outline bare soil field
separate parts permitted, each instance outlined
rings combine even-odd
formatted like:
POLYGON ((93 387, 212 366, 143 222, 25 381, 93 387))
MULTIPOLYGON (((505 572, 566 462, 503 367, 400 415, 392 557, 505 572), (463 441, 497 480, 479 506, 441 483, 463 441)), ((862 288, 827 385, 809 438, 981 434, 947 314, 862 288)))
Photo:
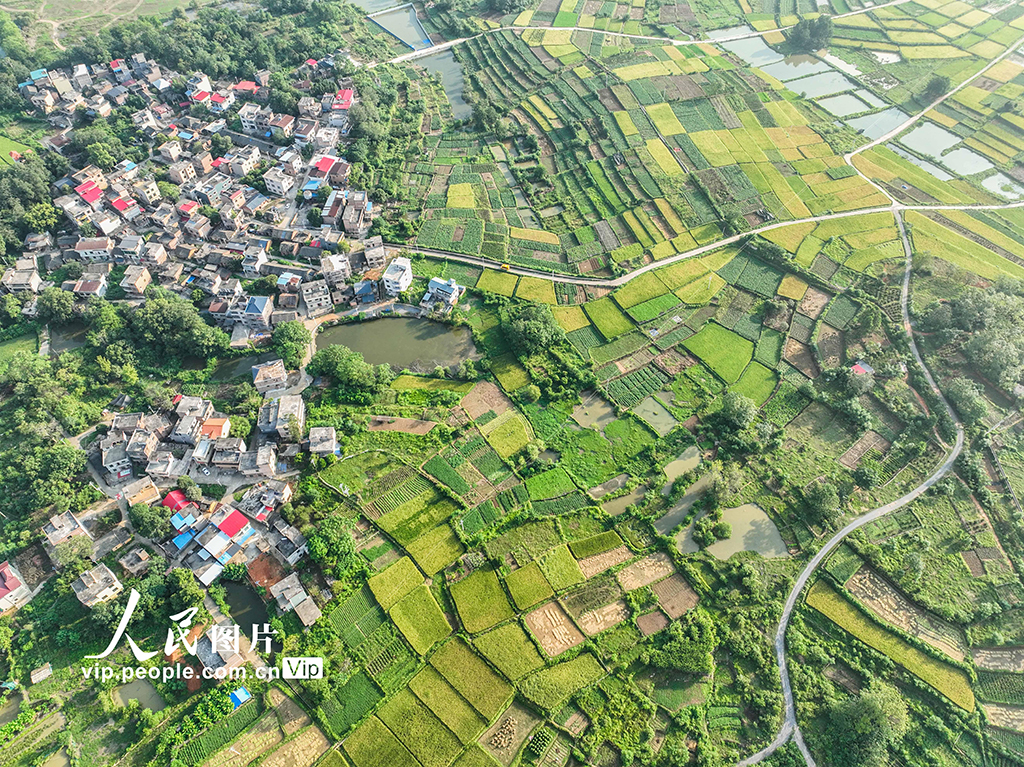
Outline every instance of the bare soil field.
POLYGON ((652 590, 657 597, 660 605, 670 619, 676 619, 697 605, 699 597, 686 580, 680 574, 675 574, 653 585, 652 590))
POLYGON ((1024 707, 1003 705, 999 704, 990 704, 986 703, 981 705, 985 712, 990 723, 998 727, 1024 732, 1024 707))
POLYGON ((205 762, 204 767, 242 767, 251 763, 281 743, 284 739, 275 712, 271 710, 264 713, 262 717, 251 727, 247 730, 244 737, 240 738, 229 748, 223 749, 205 762))
POLYGON ((332 746, 320 729, 311 725, 297 736, 280 747, 261 762, 262 767, 308 767, 313 764, 332 746))
POLYGON ((892 444, 876 432, 869 430, 856 441, 838 460, 843 466, 851 470, 856 469, 866 453, 873 448, 884 454, 892 444))
POLYGON ((875 613, 883 620, 903 630, 957 660, 962 661, 966 655, 966 643, 960 629, 920 608, 898 591, 868 566, 862 566, 845 585, 850 592, 869 609, 875 613))
POLYGON ((498 415, 506 411, 512 406, 511 402, 505 395, 494 383, 487 381, 480 381, 473 388, 462 400, 462 407, 471 418, 475 420, 485 413, 492 410, 498 415))
POLYGON ((580 618, 580 626, 587 635, 594 636, 621 623, 629 618, 630 611, 626 603, 621 600, 583 614, 580 618))
POLYGON ((480 745, 502 764, 508 767, 512 762, 530 733, 541 720, 529 710, 517 703, 513 703, 479 739, 480 745))
POLYGON ((662 630, 668 627, 670 622, 666 615, 658 610, 637 617, 637 626, 643 636, 649 636, 662 630))
POLYGON ((805 375, 811 378, 816 378, 819 373, 818 367, 811 349, 808 345, 800 342, 791 337, 787 339, 784 358, 805 375))
POLYGON ((624 591, 630 591, 647 585, 673 574, 675 570, 670 557, 662 552, 658 552, 632 563, 616 574, 618 580, 624 591))
POLYGON ((633 555, 626 546, 621 546, 606 552, 579 560, 578 564, 585 577, 590 578, 630 559, 633 555))
POLYGON ((436 424, 432 421, 376 415, 371 417, 370 422, 367 427, 369 431, 396 431, 423 436, 429 433, 436 424))
POLYGON ((806 292, 798 307, 799 312, 814 319, 818 318, 828 303, 831 298, 831 295, 812 286, 809 286, 806 292))
POLYGON ((285 576, 283 569, 276 559, 268 553, 262 554, 250 563, 248 567, 248 574, 255 584, 268 588, 282 580, 285 576))
POLYGON ((1024 647, 1014 647, 1010 648, 976 648, 971 651, 975 665, 979 668, 989 670, 999 671, 1024 672, 1024 647))
POLYGON ((529 629, 537 639, 545 653, 550 657, 554 657, 584 641, 584 636, 557 602, 552 601, 525 616, 525 621, 529 629))

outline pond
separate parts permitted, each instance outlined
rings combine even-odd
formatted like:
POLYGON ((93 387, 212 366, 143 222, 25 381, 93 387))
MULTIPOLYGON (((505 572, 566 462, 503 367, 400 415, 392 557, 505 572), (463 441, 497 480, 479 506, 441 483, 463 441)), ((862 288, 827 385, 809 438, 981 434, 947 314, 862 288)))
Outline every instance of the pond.
POLYGON ((811 55, 802 54, 788 56, 776 63, 762 67, 762 71, 784 82, 798 78, 832 71, 830 65, 811 55))
POLYGON ((1002 173, 996 173, 981 181, 981 186, 993 193, 1011 200, 1018 200, 1024 197, 1024 188, 1002 173))
POLYGON ((936 165, 927 161, 923 160, 894 144, 890 143, 885 145, 892 151, 909 162, 919 167, 940 180, 945 181, 951 180, 955 177, 936 165))
POLYGON ((917 153, 937 158, 944 152, 960 142, 960 137, 948 131, 933 123, 924 122, 901 138, 900 143, 917 153))
POLYGON ((280 356, 274 352, 266 352, 256 355, 248 355, 244 357, 227 359, 217 364, 210 378, 211 381, 227 381, 237 377, 245 375, 251 379, 251 368, 255 365, 276 359, 280 356))
POLYGON ((897 53, 893 52, 872 50, 868 52, 881 64, 893 64, 901 62, 901 56, 897 53))
POLYGON ((440 75, 444 91, 452 107, 454 118, 458 120, 466 119, 472 115, 472 107, 464 100, 464 81, 463 66, 456 60, 452 50, 442 52, 417 59, 416 64, 423 67, 428 71, 440 75))
POLYGON ((689 513, 691 508, 711 482, 711 477, 710 473, 701 477, 689 488, 681 499, 664 515, 654 522, 654 526, 659 533, 666 534, 685 520, 689 513))
POLYGON ((410 4, 399 8, 370 15, 369 19, 414 50, 420 50, 432 46, 429 36, 418 19, 414 7, 410 4))
POLYGON ((465 327, 454 327, 427 320, 412 318, 384 318, 375 320, 337 325, 323 330, 316 338, 316 350, 339 344, 362 354, 369 364, 389 364, 400 369, 408 369, 418 372, 429 372, 439 365, 448 366, 456 365, 466 359, 479 357, 469 329, 465 327))
POLYGON ((664 470, 668 479, 667 483, 662 490, 662 494, 666 496, 671 493, 672 486, 676 479, 699 465, 701 460, 700 456, 701 452, 699 447, 695 445, 691 445, 677 458, 665 466, 664 470))
POLYGON ((732 535, 728 539, 715 542, 707 550, 718 559, 725 560, 740 551, 753 551, 767 558, 775 558, 789 556, 787 547, 774 523, 763 510, 755 504, 745 504, 739 507, 724 510, 722 520, 732 525, 732 535))
POLYGON ((18 716, 23 695, 19 692, 13 692, 5 698, 2 706, 0 706, 0 727, 12 721, 18 716))
POLYGON ((605 427, 617 418, 615 410, 606 400, 591 392, 583 395, 582 404, 576 407, 571 416, 572 420, 584 428, 592 428, 603 433, 605 427))
POLYGON ((50 325, 50 348, 51 354, 58 354, 84 346, 86 342, 87 328, 86 324, 82 322, 73 322, 63 326, 50 325))
POLYGON ((787 83, 787 88, 795 93, 804 94, 807 98, 815 99, 827 95, 855 89, 857 85, 838 71, 833 70, 828 72, 809 76, 787 83))
POLYGON ((616 516, 625 512, 628 506, 636 504, 642 501, 648 489, 646 485, 640 485, 632 491, 625 495, 602 504, 602 508, 611 516, 616 516))
POLYGON ((632 412, 646 423, 660 436, 665 436, 676 426, 678 422, 656 397, 650 396, 640 403, 632 412))
POLYGON ((129 700, 138 700, 143 708, 156 712, 164 709, 166 704, 152 683, 147 679, 137 679, 129 683, 115 688, 112 693, 115 702, 121 706, 126 706, 129 700))
POLYGON ((832 114, 838 117, 844 117, 866 111, 870 108, 866 103, 852 94, 846 93, 819 100, 818 105, 832 114))
POLYGON ((71 762, 69 756, 64 748, 61 748, 54 753, 46 760, 42 762, 41 767, 70 767, 71 762))
POLYGON ((987 159, 981 155, 969 149, 961 147, 950 152, 940 158, 940 162, 946 167, 959 175, 968 176, 990 170, 995 166, 987 159))
POLYGON ((269 622, 269 616, 266 604, 250 586, 242 583, 231 581, 222 581, 226 594, 226 600, 230 609, 230 621, 240 626, 240 631, 251 639, 252 635, 252 625, 257 624, 261 625, 269 622))
POLYGON ((746 63, 751 66, 761 67, 782 61, 785 57, 766 45, 761 38, 755 37, 719 43, 720 47, 724 48, 735 54, 746 63))
POLYGON ((872 140, 880 138, 903 125, 910 118, 906 113, 894 107, 879 113, 852 119, 847 121, 848 125, 855 130, 862 132, 864 136, 872 140))
POLYGON ((874 95, 871 91, 864 89, 859 89, 853 93, 866 102, 874 109, 878 109, 886 106, 888 103, 874 95))

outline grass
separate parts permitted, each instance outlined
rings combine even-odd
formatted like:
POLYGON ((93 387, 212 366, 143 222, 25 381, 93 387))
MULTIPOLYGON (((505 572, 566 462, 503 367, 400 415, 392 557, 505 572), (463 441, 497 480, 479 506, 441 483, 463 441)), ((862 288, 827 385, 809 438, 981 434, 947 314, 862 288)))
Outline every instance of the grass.
POLYGON ((26 334, 6 341, 0 342, 0 367, 5 366, 14 355, 19 352, 25 352, 31 354, 37 353, 37 339, 35 334, 26 334))
POLYGON ((356 767, 420 767, 419 763, 402 743, 375 715, 367 720, 346 739, 343 745, 345 752, 356 767))
POLYGON ((550 585, 557 592, 584 581, 585 579, 575 559, 570 552, 567 543, 544 554, 540 561, 540 567, 550 585))
POLYGON ((377 716, 399 739, 423 767, 447 767, 462 750, 462 744, 440 719, 407 688, 401 691, 379 710, 377 716))
POLYGON ((554 592, 544 576, 537 562, 535 561, 513 571, 506 578, 506 584, 516 606, 520 610, 524 610, 552 596, 554 592))
POLYGON ((557 467, 530 477, 526 480, 526 486, 531 500, 542 500, 563 495, 576 489, 575 485, 566 473, 561 467, 557 467))
POLYGON ((485 630, 512 617, 513 613, 496 574, 494 570, 489 567, 478 569, 467 577, 451 586, 451 594, 463 624, 469 633, 477 633, 485 630))
POLYGON ((487 441, 502 458, 507 460, 525 447, 533 439, 528 424, 518 412, 510 410, 486 425, 484 430, 487 441))
POLYGON ((967 676, 964 672, 938 660, 911 645, 895 634, 886 630, 872 621, 824 581, 818 580, 807 595, 807 603, 861 641, 885 655, 927 683, 958 706, 967 711, 974 711, 975 699, 967 676))
POLYGON ((474 640, 475 648, 503 674, 514 682, 545 665, 544 660, 529 637, 517 623, 511 622, 478 637, 474 640))
POLYGON ((475 287, 480 290, 508 297, 513 297, 518 279, 516 275, 505 272, 501 272, 488 269, 484 269, 475 287))
POLYGON ((581 559, 603 553, 623 544, 621 537, 615 531, 607 531, 569 544, 570 551, 577 559, 581 559))
POLYGON ((451 528, 447 525, 439 525, 406 547, 408 552, 427 576, 432 576, 452 563, 463 553, 464 549, 462 545, 451 528))
POLYGON ((633 330, 634 326, 627 316, 621 312, 612 299, 607 297, 585 304, 584 310, 591 321, 597 329, 608 341, 633 330))
POLYGON ((650 272, 641 275, 631 280, 621 288, 616 291, 614 295, 615 302, 625 310, 669 292, 668 288, 657 272, 650 272))
POLYGON ((484 719, 489 722, 502 711, 514 692, 512 687, 496 673, 460 639, 456 637, 445 644, 431 657, 430 663, 460 695, 467 700, 484 719))
POLYGON ((699 332, 683 341, 683 345, 703 361, 725 382, 731 384, 736 383, 753 356, 754 344, 716 323, 709 323, 699 332))
POLYGON ((14 161, 9 154, 14 151, 23 155, 27 152, 31 152, 31 148, 12 139, 4 135, 0 135, 0 160, 6 164, 14 164, 14 161))
POLYGON ((433 645, 451 633, 451 627, 426 584, 421 584, 395 605, 390 614, 393 620, 415 651, 421 655, 425 655, 433 645))
POLYGON ((523 276, 520 279, 515 292, 516 297, 526 300, 552 305, 557 304, 557 299, 555 293, 554 284, 549 280, 535 277, 523 276))
POLYGON ((757 405, 764 403, 773 392, 777 381, 777 376, 774 371, 755 361, 750 363, 737 383, 732 387, 732 391, 750 398, 757 405))
POLYGON ((423 576, 409 557, 404 557, 385 570, 369 579, 368 584, 376 599, 383 609, 389 610, 423 582, 423 576))
POLYGON ((391 384, 392 388, 399 391, 418 390, 447 390, 462 393, 468 393, 473 387, 473 382, 463 382, 406 374, 401 374, 391 384))
POLYGON ((409 687, 424 704, 456 735, 463 744, 469 744, 476 738, 486 725, 478 713, 448 683, 432 666, 426 665, 410 682, 409 687))
POLYGON ((601 678, 605 673, 603 668, 594 656, 589 653, 585 653, 574 659, 539 671, 525 678, 520 685, 520 690, 525 697, 543 710, 555 710, 577 692, 601 678))

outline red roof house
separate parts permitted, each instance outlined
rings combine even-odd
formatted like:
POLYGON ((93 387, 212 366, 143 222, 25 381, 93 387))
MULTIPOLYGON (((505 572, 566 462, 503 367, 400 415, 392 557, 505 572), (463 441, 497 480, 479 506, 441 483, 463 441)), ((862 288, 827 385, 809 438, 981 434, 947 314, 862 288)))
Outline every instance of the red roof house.
POLYGON ((231 512, 218 526, 221 531, 230 538, 233 538, 248 525, 248 521, 244 514, 236 509, 231 512))
POLYGON ((190 504, 182 490, 173 490, 163 500, 162 505, 174 511, 178 511, 190 504))

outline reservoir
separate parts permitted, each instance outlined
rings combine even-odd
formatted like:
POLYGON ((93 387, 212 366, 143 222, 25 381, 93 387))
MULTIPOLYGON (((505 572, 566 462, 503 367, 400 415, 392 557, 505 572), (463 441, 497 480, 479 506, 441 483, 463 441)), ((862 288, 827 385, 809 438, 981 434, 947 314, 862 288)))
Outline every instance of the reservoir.
POLYGON ((467 358, 478 358, 470 329, 463 327, 453 327, 432 321, 413 318, 382 318, 382 319, 338 325, 323 330, 316 338, 316 350, 339 344, 362 354, 367 363, 374 364, 389 364, 399 369, 407 369, 417 372, 429 372, 439 365, 446 366, 456 365, 467 358))
POLYGON ((458 120, 466 119, 472 115, 472 108, 463 98, 464 84, 463 67, 455 58, 451 49, 417 59, 415 63, 430 72, 440 75, 444 91, 452 107, 454 118, 458 120))

